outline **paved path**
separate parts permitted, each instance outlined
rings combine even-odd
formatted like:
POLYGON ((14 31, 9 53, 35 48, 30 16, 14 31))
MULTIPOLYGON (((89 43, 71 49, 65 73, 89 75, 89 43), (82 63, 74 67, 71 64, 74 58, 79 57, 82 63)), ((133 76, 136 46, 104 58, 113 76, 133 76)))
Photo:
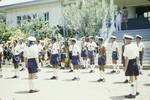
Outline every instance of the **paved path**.
MULTIPOLYGON (((13 69, 11 68, 3 68, 3 71, 4 77, 0 79, 0 100, 128 100, 124 98, 124 95, 128 94, 129 88, 129 84, 126 84, 122 83, 124 80, 124 75, 122 70, 120 74, 109 74, 110 69, 106 69, 106 82, 104 83, 99 83, 95 81, 98 79, 98 69, 95 69, 96 72, 91 74, 86 72, 88 71, 86 70, 81 70, 80 75, 81 77, 79 81, 71 81, 72 77, 73 77, 73 73, 68 73, 68 70, 59 70, 59 76, 60 76, 58 80, 47 80, 51 77, 52 73, 52 69, 48 68, 42 68, 41 72, 38 73, 38 77, 39 77, 36 81, 36 86, 40 91, 40 92, 32 94, 27 93, 28 89, 27 71, 20 72, 20 78, 18 79, 10 79, 11 76, 13 76, 13 69)), ((144 75, 140 76, 139 79, 140 95, 133 100, 150 100, 150 70, 144 70, 144 75)))

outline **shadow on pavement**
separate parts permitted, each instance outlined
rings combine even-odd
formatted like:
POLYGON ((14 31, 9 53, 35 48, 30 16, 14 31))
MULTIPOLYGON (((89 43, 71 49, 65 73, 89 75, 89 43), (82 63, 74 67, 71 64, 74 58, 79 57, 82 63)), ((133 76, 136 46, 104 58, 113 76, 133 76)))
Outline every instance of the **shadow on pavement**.
POLYGON ((124 95, 120 96, 114 96, 110 97, 110 99, 115 100, 125 100, 124 95))
POLYGON ((126 84, 123 82, 113 82, 113 84, 126 84))
POLYGON ((144 84, 144 86, 150 86, 150 83, 146 83, 148 84, 144 84))
POLYGON ((88 81, 88 83, 102 83, 95 80, 93 81, 88 81))
POLYGON ((14 92, 17 94, 29 94, 29 91, 16 91, 18 92, 14 92))

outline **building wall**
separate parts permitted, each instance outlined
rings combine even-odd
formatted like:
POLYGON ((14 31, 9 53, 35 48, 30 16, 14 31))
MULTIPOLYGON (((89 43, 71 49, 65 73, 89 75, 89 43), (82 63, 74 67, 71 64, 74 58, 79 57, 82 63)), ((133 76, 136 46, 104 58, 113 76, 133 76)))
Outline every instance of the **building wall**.
POLYGON ((136 12, 135 7, 128 7, 128 17, 129 19, 134 18, 136 18, 136 12))
POLYGON ((22 8, 10 9, 6 10, 6 22, 8 25, 15 26, 17 25, 17 16, 20 16, 29 15, 33 16, 33 14, 37 14, 39 18, 40 17, 44 17, 44 13, 47 12, 49 12, 49 24, 52 25, 61 25, 62 23, 62 17, 61 6, 59 2, 55 2, 57 3, 52 3, 48 4, 38 5, 23 7, 22 8))

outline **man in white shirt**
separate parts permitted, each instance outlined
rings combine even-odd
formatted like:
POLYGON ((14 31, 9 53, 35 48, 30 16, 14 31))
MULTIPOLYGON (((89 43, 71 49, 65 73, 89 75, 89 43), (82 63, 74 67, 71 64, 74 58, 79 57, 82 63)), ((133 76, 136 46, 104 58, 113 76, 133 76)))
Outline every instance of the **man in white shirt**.
POLYGON ((112 69, 111 73, 115 73, 115 72, 119 73, 120 71, 119 70, 119 66, 117 65, 117 61, 119 58, 118 45, 118 43, 116 41, 116 36, 113 36, 112 34, 111 38, 111 42, 112 54, 112 58, 113 70, 112 69))
POLYGON ((144 44, 142 42, 142 36, 138 35, 136 35, 136 43, 139 51, 139 55, 140 67, 140 74, 142 74, 143 62, 144 48, 144 44))
POLYGON ((2 75, 2 62, 3 50, 1 43, 0 45, 0 78, 4 77, 2 75))
POLYGON ((60 59, 59 60, 60 47, 56 40, 57 39, 53 37, 52 39, 52 43, 51 54, 51 62, 50 60, 51 66, 52 64, 54 68, 53 73, 53 77, 51 77, 51 80, 55 80, 59 77, 57 76, 58 72, 58 66, 60 59))
POLYGON ((129 78, 130 84, 130 94, 125 96, 125 98, 135 98, 138 94, 139 96, 139 92, 137 92, 137 76, 139 75, 139 71, 138 67, 139 59, 138 61, 139 57, 139 52, 137 47, 136 44, 131 43, 131 41, 133 37, 129 35, 125 35, 125 37, 124 35, 125 41, 127 45, 125 47, 123 56, 125 57, 125 75, 131 77, 129 78))
POLYGON ((90 41, 87 46, 88 48, 88 55, 90 62, 90 73, 93 73, 94 72, 95 64, 95 57, 96 53, 95 55, 96 51, 96 48, 97 46, 95 42, 94 41, 94 37, 92 36, 88 37, 90 38, 90 41))
POLYGON ((72 53, 72 60, 71 61, 73 65, 74 69, 74 78, 71 80, 78 80, 79 78, 78 73, 79 75, 79 67, 80 59, 79 61, 80 57, 79 59, 80 54, 79 51, 80 53, 79 46, 75 43, 78 41, 76 39, 72 39, 72 46, 73 44, 72 53))
POLYGON ((118 11, 118 13, 116 17, 116 31, 118 31, 116 32, 121 31, 121 27, 122 19, 122 15, 121 11, 118 11))
POLYGON ((28 43, 28 47, 25 48, 24 53, 25 61, 25 65, 28 69, 29 77, 29 93, 39 92, 37 91, 39 90, 35 90, 34 87, 34 81, 36 77, 36 73, 38 72, 37 67, 38 69, 38 49, 35 43, 36 42, 36 38, 34 37, 29 37, 28 39, 29 45, 28 43))

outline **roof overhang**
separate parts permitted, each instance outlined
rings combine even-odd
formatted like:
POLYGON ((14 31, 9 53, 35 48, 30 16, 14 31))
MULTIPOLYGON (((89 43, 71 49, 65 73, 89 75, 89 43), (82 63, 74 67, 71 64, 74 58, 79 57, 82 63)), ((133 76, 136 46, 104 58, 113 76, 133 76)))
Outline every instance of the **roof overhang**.
POLYGON ((128 6, 126 7, 135 6, 150 6, 150 0, 114 0, 114 4, 120 6, 128 6))
POLYGON ((5 10, 11 9, 24 7, 27 6, 35 5, 44 4, 57 2, 60 0, 33 0, 35 1, 31 1, 20 3, 12 4, 8 5, 0 6, 0 12, 5 12, 5 10))

